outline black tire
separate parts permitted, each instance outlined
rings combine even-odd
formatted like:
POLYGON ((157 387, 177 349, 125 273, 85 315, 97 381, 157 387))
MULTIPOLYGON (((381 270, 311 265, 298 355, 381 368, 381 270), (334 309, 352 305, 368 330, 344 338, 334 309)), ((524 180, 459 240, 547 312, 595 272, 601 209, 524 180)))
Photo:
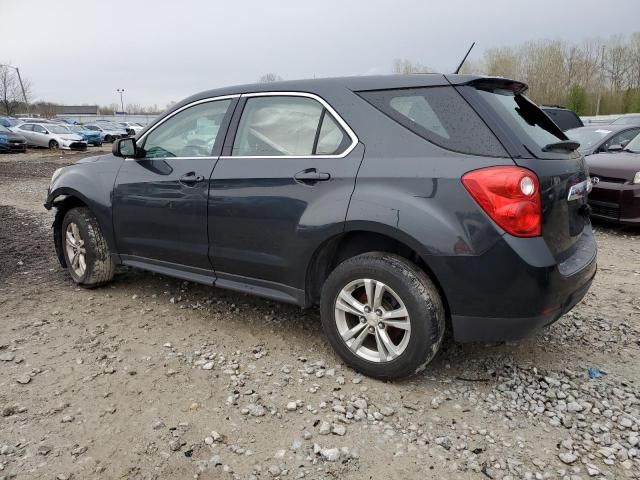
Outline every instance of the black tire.
POLYGON ((66 214, 62 222, 61 234, 62 236, 61 243, 67 268, 74 282, 84 287, 90 288, 99 286, 112 280, 115 272, 115 265, 111 257, 109 248, 98 223, 94 215, 85 207, 71 208, 66 214), (80 235, 84 243, 85 251, 86 267, 84 273, 79 276, 74 270, 66 246, 66 235, 67 227, 74 222, 78 227, 80 235))
POLYGON ((59 145, 57 141, 55 140, 51 140, 49 143, 49 148, 55 150, 59 149, 59 145))
POLYGON ((114 139, 114 137, 110 135, 106 135, 104 139, 104 142, 109 143, 113 143, 114 139))
POLYGON ((370 252, 353 257, 343 262, 331 272, 322 289, 320 306, 323 329, 330 343, 342 359, 351 367, 368 376, 383 380, 391 380, 403 378, 419 373, 435 356, 441 345, 445 330, 445 313, 442 300, 436 288, 425 272, 409 261, 397 255, 380 252, 370 252), (389 286, 400 297, 408 312, 411 331, 408 342, 403 352, 392 360, 381 362, 370 361, 355 354, 343 340, 336 324, 335 306, 338 295, 347 284, 359 279, 371 279, 380 281, 389 286))

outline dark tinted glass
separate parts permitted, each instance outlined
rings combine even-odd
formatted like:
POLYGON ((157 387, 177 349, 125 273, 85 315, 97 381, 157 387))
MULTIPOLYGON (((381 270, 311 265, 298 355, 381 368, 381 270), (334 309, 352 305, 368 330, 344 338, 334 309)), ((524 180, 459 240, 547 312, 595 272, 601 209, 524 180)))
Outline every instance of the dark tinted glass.
POLYGON ((565 131, 569 129, 578 128, 583 126, 582 122, 579 118, 573 111, 556 109, 545 109, 541 109, 552 119, 561 130, 565 131))
POLYGON ((488 156, 505 157, 507 153, 483 121, 458 93, 451 87, 420 88, 358 92, 362 97, 393 119, 418 135, 435 144, 450 150, 464 153, 488 156))

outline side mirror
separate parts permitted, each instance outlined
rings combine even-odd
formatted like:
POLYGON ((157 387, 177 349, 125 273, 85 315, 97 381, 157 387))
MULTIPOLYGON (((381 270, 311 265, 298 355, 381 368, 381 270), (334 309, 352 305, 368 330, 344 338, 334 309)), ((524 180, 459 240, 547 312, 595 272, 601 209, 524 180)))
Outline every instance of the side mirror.
POLYGON ((615 145, 610 145, 607 149, 608 152, 617 152, 623 150, 623 146, 619 144, 613 144, 615 145))
POLYGON ((138 150, 136 146, 135 139, 128 137, 117 140, 113 143, 112 149, 112 153, 114 156, 126 158, 136 158, 138 150))

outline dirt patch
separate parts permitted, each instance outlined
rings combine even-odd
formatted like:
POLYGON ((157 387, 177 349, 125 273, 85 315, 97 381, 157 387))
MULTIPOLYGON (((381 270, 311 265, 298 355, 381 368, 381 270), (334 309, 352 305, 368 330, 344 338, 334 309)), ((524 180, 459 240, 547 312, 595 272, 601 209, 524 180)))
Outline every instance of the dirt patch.
POLYGON ((22 281, 26 280, 35 285, 51 279, 50 273, 55 267, 55 254, 52 245, 51 230, 45 227, 43 216, 39 216, 27 211, 0 205, 0 286, 11 277, 22 277, 22 281))

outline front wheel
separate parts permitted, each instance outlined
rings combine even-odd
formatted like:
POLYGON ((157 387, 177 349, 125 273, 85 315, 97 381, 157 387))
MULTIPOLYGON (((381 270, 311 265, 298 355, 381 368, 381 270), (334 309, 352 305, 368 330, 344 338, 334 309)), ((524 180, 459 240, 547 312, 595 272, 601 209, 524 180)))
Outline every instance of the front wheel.
POLYGON ((323 328, 330 343, 344 361, 350 366, 368 376, 384 380, 399 379, 420 372, 434 357, 439 349, 445 331, 445 316, 443 304, 437 289, 425 273, 414 264, 399 256, 380 252, 373 252, 356 256, 343 262, 330 274, 323 287, 321 295, 321 316, 323 328))
POLYGON ((114 141, 114 137, 110 135, 106 135, 104 139, 104 142, 109 143, 113 143, 114 141))
POLYGON ((55 150, 59 149, 59 145, 57 141, 55 140, 51 140, 49 143, 49 148, 53 150, 55 150))
POLYGON ((85 287, 94 287, 109 281, 114 277, 115 266, 110 254, 108 246, 95 217, 87 207, 79 207, 68 210, 63 220, 61 231, 64 256, 67 268, 74 282, 85 287))

